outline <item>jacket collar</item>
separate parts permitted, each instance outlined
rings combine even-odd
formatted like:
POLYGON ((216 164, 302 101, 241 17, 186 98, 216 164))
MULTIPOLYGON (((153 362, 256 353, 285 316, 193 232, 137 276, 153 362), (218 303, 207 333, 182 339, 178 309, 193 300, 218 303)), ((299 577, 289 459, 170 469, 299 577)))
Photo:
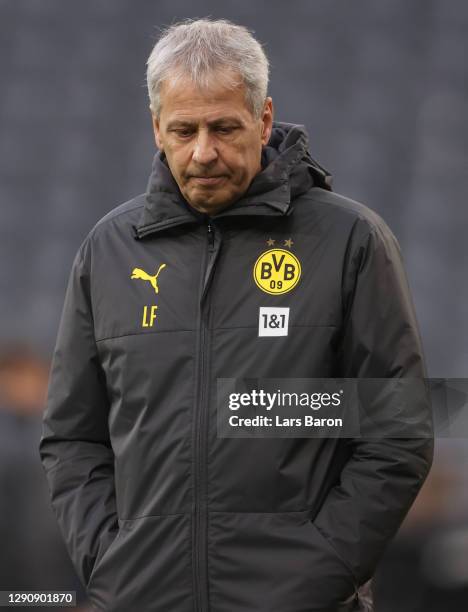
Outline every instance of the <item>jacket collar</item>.
MULTIPOLYGON (((254 178, 248 189, 242 197, 220 213, 213 215, 213 219, 231 216, 249 215, 274 216, 289 215, 292 211, 291 200, 306 192, 314 185, 331 190, 331 175, 314 160, 310 156, 308 149, 308 137, 304 126, 278 122, 274 122, 270 142, 262 149, 262 169, 254 178)), ((179 225, 199 222, 208 216, 192 208, 183 197, 162 153, 158 151, 155 155, 145 197, 145 205, 138 222, 134 227, 135 237, 140 238, 148 234, 179 225)))

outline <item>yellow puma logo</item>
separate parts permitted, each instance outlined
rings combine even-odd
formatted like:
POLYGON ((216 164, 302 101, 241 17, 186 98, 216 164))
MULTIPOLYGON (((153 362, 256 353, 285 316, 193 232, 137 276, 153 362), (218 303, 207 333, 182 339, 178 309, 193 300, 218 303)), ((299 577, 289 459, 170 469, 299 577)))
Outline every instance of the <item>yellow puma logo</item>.
POLYGON ((159 290, 157 282, 157 278, 161 270, 166 267, 166 264, 161 264, 155 275, 151 275, 146 272, 140 268, 134 268, 132 272, 131 279, 139 279, 149 281, 157 294, 159 290))

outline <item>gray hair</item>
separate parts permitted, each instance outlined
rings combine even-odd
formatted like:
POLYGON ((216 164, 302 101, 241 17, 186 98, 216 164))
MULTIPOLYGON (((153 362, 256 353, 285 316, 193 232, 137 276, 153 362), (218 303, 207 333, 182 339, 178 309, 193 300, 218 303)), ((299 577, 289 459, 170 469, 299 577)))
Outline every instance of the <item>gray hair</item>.
POLYGON ((234 87, 243 82, 246 92, 246 102, 255 117, 260 119, 267 93, 269 70, 269 63, 261 45, 247 28, 223 19, 215 20, 205 19, 187 20, 168 27, 162 34, 152 51, 147 62, 147 82, 151 111, 158 118, 161 110, 160 92, 163 81, 170 80, 172 84, 187 76, 199 87, 206 87, 221 80, 225 86, 234 87))

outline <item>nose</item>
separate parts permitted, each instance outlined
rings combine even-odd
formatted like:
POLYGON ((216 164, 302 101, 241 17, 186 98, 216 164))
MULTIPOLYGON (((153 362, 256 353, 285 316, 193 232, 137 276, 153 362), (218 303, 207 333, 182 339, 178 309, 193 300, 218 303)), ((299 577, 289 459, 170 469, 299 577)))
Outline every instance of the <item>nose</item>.
POLYGON ((200 130, 197 136, 193 153, 191 158, 197 163, 203 165, 209 165, 217 160, 218 154, 214 143, 209 133, 205 130, 200 130))

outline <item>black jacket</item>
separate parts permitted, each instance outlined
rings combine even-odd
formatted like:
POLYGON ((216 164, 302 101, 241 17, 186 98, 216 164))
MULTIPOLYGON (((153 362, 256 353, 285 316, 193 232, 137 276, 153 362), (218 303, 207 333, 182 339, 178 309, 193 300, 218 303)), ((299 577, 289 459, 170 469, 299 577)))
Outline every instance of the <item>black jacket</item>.
POLYGON ((418 328, 397 241, 382 219, 367 207, 330 191, 330 176, 309 156, 306 132, 301 126, 275 123, 270 144, 263 150, 263 167, 243 198, 211 219, 191 209, 183 199, 161 154, 156 154, 147 193, 117 207, 99 221, 82 244, 73 263, 54 354, 40 452, 49 483, 52 504, 71 557, 95 607, 110 612, 302 612, 369 609, 356 593, 371 577, 386 546, 402 522, 431 466, 433 447, 431 433, 425 438, 218 438, 216 427, 216 382, 221 378, 424 377, 425 369, 418 328), (301 266, 300 279, 285 292, 260 288, 253 271, 260 255, 275 248, 292 253, 301 266), (290 307, 287 336, 259 336, 260 307, 290 307))

